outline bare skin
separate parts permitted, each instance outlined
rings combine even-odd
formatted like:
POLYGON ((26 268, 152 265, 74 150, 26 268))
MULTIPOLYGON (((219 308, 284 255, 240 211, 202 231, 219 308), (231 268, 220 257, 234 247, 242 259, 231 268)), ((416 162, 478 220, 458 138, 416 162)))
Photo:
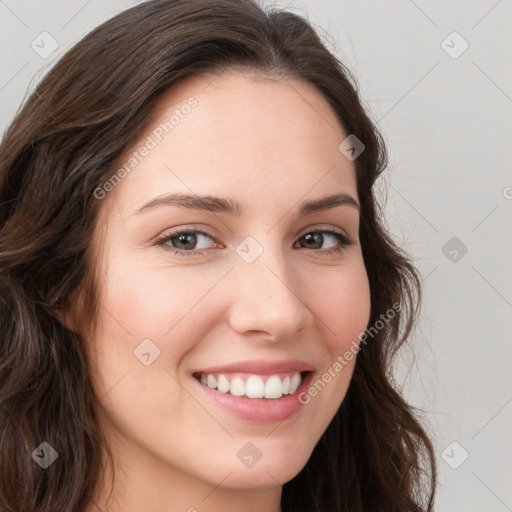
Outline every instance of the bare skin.
POLYGON ((358 203, 355 168, 337 149, 346 136, 328 102, 309 84, 295 80, 253 80, 247 75, 232 70, 213 79, 192 77, 164 94, 157 102, 154 113, 138 139, 120 161, 119 167, 152 136, 158 142, 102 200, 96 235, 100 249, 95 264, 101 280, 98 330, 90 345, 93 385, 98 398, 101 424, 110 439, 116 463, 116 485, 108 501, 110 473, 102 481, 92 511, 129 512, 279 512, 283 484, 300 473, 343 400, 352 376, 355 357, 298 413, 281 422, 262 424, 243 420, 222 409, 203 393, 192 374, 193 370, 240 361, 298 359, 312 364, 318 377, 329 368, 367 326, 370 313, 369 285, 358 238, 359 212, 351 203, 299 216, 302 203, 335 194, 348 194, 358 203), (219 196, 239 202, 239 215, 167 205, 137 211, 153 198, 171 193, 219 196), (168 132, 158 141, 153 131, 193 96, 198 103, 168 132), (248 441, 254 444, 263 456, 253 467, 246 467, 236 454, 248 441), (133 352, 146 338, 157 347, 161 354, 146 366, 133 352), (177 229, 207 232, 181 243, 178 236, 158 246, 154 240, 177 229), (245 253, 263 250, 250 264, 235 250, 249 236, 254 240, 245 253), (345 247, 324 228, 345 234, 354 243, 345 247), (315 231, 321 232, 308 240, 304 236, 315 231))

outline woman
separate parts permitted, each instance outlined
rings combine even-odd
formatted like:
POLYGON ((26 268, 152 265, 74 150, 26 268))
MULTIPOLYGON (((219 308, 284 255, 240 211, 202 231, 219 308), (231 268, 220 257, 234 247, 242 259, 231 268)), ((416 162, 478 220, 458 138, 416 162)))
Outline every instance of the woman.
POLYGON ((432 511, 436 476, 433 450, 425 430, 393 384, 389 371, 392 357, 411 332, 419 309, 420 283, 415 267, 386 234, 372 187, 387 164, 383 140, 361 105, 353 77, 326 49, 306 20, 284 11, 265 12, 253 1, 226 0, 148 1, 105 22, 72 48, 40 83, 6 133, 0 151, 1 402, 1 502, 4 511, 120 511, 432 511))

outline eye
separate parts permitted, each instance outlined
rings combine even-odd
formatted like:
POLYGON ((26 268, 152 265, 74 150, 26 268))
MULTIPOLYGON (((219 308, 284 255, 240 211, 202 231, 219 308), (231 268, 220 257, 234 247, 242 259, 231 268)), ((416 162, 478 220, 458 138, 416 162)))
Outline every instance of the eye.
POLYGON ((200 254, 197 249, 207 249, 208 243, 205 244, 205 239, 216 241, 206 232, 195 230, 182 230, 169 234, 165 235, 156 240, 156 244, 161 245, 164 249, 173 253, 174 254, 180 254, 189 255, 200 254), (169 241, 173 245, 168 245, 169 241))
POLYGON ((303 241, 308 249, 317 249, 321 248, 325 241, 330 239, 336 242, 328 248, 317 252, 328 253, 337 252, 341 251, 347 247, 355 243, 346 235, 344 233, 329 229, 324 229, 322 230, 316 230, 307 233, 300 238, 298 242, 303 241))
MULTIPOLYGON (((178 254, 187 256, 201 254, 201 250, 205 250, 209 248, 208 240, 218 243, 212 236, 203 231, 190 229, 186 230, 180 230, 162 236, 155 241, 155 245, 160 245, 165 250, 174 254, 178 254)), ((298 243, 303 243, 302 248, 315 250, 315 252, 326 253, 340 252, 347 247, 355 243, 345 234, 331 229, 323 229, 309 232, 299 238, 298 243), (326 249, 322 247, 327 240, 335 241, 326 249)))

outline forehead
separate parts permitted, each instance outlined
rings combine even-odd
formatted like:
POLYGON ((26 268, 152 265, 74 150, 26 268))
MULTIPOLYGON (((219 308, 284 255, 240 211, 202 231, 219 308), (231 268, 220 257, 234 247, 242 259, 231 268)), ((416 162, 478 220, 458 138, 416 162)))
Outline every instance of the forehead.
POLYGON ((339 191, 356 193, 356 179, 354 166, 338 150, 339 143, 347 136, 333 110, 319 91, 312 85, 304 81, 290 78, 257 76, 238 71, 229 71, 216 76, 211 74, 188 77, 161 95, 155 103, 152 113, 136 141, 128 149, 117 164, 128 168, 127 176, 109 195, 126 213, 156 195, 171 191, 236 196, 241 203, 257 199, 263 208, 261 201, 265 196, 270 202, 287 197, 297 198, 315 188, 317 193, 339 191), (150 149, 140 158, 144 145, 150 149))

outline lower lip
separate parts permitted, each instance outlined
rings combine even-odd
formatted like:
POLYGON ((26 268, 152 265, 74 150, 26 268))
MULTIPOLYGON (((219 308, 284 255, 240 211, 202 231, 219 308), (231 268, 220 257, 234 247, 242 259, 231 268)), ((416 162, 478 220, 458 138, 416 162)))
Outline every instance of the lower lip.
POLYGON ((249 398, 245 396, 234 396, 228 393, 221 393, 202 384, 194 376, 193 379, 205 394, 208 397, 223 409, 234 416, 250 422, 263 424, 281 422, 293 416, 299 412, 303 405, 298 398, 300 394, 308 388, 313 376, 313 372, 309 372, 293 395, 284 395, 280 399, 249 398))

